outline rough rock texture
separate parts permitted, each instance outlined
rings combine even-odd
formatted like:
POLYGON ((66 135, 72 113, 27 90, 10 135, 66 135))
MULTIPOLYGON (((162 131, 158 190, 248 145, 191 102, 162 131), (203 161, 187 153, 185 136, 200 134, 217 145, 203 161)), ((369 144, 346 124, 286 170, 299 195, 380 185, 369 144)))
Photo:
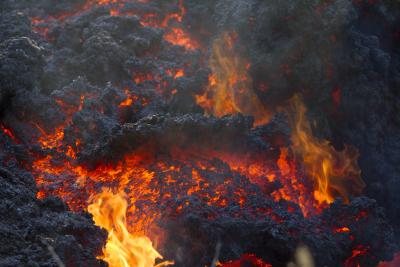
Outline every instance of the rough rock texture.
POLYGON ((209 263, 214 254, 218 242, 222 244, 221 261, 240 258, 242 254, 251 253, 259 255, 274 266, 286 266, 287 259, 291 258, 299 242, 308 246, 311 250, 317 266, 341 266, 352 254, 352 242, 349 235, 361 241, 360 245, 367 247, 368 253, 359 266, 376 266, 378 262, 376 257, 389 259, 393 256, 388 251, 394 251, 393 231, 386 221, 383 209, 377 207, 376 201, 364 197, 353 199, 350 204, 345 205, 340 201, 335 202, 329 209, 325 210, 321 218, 311 220, 303 218, 300 213, 294 215, 284 211, 267 215, 260 211, 254 211, 255 207, 262 207, 266 210, 276 205, 259 197, 260 192, 254 192, 251 203, 258 203, 252 207, 250 206, 241 207, 230 205, 226 208, 212 209, 207 210, 196 207, 197 199, 191 199, 193 205, 182 213, 177 221, 175 217, 163 222, 172 228, 167 240, 169 246, 166 250, 168 255, 177 259, 177 266, 183 266, 194 265, 199 266, 209 263), (347 224, 353 232, 349 233, 335 234, 333 230, 347 224), (214 221, 208 218, 214 214, 221 214, 214 221), (237 217, 237 213, 244 213, 245 215, 237 217), (195 256, 190 258, 186 257, 187 254, 195 256), (194 259, 202 263, 198 264, 194 259), (371 243, 372 238, 375 242, 371 243))
POLYGON ((67 266, 107 266, 101 261, 96 259, 94 255, 99 255, 108 234, 94 226, 91 216, 85 213, 74 213, 68 210, 67 206, 58 198, 54 197, 38 200, 35 195, 36 191, 34 181, 30 174, 20 170, 11 170, 0 166, 0 234, 2 242, 0 249, 0 266, 8 267, 21 266, 48 266, 57 267, 57 257, 67 266))

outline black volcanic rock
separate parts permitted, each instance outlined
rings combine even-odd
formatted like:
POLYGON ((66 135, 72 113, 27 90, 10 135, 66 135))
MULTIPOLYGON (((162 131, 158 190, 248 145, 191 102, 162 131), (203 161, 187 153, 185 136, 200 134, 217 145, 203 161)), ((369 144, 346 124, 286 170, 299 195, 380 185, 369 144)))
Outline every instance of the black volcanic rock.
POLYGON ((0 43, 10 38, 24 37, 28 37, 32 39, 37 36, 33 33, 31 23, 28 17, 24 13, 20 12, 14 12, 4 13, 0 13, 0 43))
POLYGON ((365 197, 355 198, 348 204, 344 204, 339 200, 323 212, 323 216, 316 218, 304 218, 300 212, 291 213, 276 209, 276 204, 263 198, 260 193, 249 187, 246 191, 251 192, 251 196, 243 207, 236 206, 232 204, 224 208, 208 207, 208 209, 201 208, 201 200, 193 198, 185 201, 193 202, 188 208, 184 208, 183 213, 178 216, 168 217, 167 213, 162 221, 163 226, 169 229, 167 239, 169 246, 165 248, 166 255, 177 260, 176 266, 201 266, 209 264, 214 255, 217 243, 222 243, 220 258, 221 262, 239 258, 242 254, 255 253, 274 266, 286 266, 288 259, 293 255, 298 244, 303 244, 309 247, 314 258, 316 266, 326 266, 331 267, 340 266, 352 256, 352 248, 364 249, 367 253, 362 260, 362 266, 374 267, 379 263, 379 259, 390 260, 397 248, 394 241, 393 229, 387 222, 382 208, 376 205, 376 201, 365 197), (255 210, 258 206, 266 210, 271 210, 274 215, 270 214, 267 215, 255 210), (350 232, 339 233, 334 230, 343 227, 348 227, 350 232), (239 217, 237 213, 243 214, 239 217))
POLYGON ((10 170, 0 167, 0 235, 2 241, 0 245, 0 266, 8 267, 21 266, 43 266, 54 267, 58 266, 49 249, 50 246, 66 266, 107 266, 101 261, 96 259, 94 255, 99 255, 107 236, 105 232, 94 226, 92 218, 86 213, 72 213, 59 198, 53 197, 41 200, 36 199, 35 195, 36 191, 33 179, 28 173, 16 170, 10 170))
POLYGON ((0 106, 11 103, 9 101, 12 96, 16 95, 18 90, 32 90, 35 86, 42 73, 43 61, 42 49, 31 39, 27 37, 19 37, 6 40, 0 44, 0 106))

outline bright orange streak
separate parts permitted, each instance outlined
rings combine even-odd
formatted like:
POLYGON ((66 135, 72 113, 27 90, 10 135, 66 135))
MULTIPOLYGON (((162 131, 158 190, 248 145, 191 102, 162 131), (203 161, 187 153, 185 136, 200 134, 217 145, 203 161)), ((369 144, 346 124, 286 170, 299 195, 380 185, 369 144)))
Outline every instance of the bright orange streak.
POLYGON ((350 232, 350 229, 347 227, 343 227, 339 228, 335 228, 337 229, 333 230, 337 233, 345 233, 350 232))
POLYGON ((127 98, 122 102, 118 105, 121 107, 124 107, 131 106, 133 102, 133 100, 129 97, 127 98))
POLYGON ((183 69, 179 69, 174 76, 175 79, 179 78, 184 76, 184 70, 183 69))

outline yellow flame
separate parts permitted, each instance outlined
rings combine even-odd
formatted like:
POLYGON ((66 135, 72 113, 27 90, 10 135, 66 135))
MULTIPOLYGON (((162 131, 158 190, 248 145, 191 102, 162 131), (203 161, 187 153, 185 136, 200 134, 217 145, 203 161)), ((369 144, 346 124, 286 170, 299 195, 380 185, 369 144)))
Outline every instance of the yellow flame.
POLYGON ((151 241, 147 236, 135 235, 129 232, 127 228, 126 212, 128 204, 126 195, 123 191, 114 195, 109 189, 104 189, 103 192, 98 194, 91 198, 92 204, 89 205, 88 210, 93 216, 96 225, 100 226, 108 231, 108 239, 101 258, 107 262, 110 267, 159 267, 174 264, 171 262, 164 262, 157 265, 155 263, 157 259, 162 259, 162 257, 154 248, 151 241))
POLYGON ((210 60, 210 66, 212 73, 209 78, 209 85, 204 95, 197 96, 197 103, 205 109, 208 114, 212 114, 218 117, 230 114, 235 114, 240 113, 254 116, 255 121, 255 125, 260 125, 269 121, 270 114, 262 104, 252 88, 252 79, 248 76, 249 63, 235 51, 235 34, 224 33, 223 35, 215 40, 212 47, 212 54, 210 60))
POLYGON ((314 180, 315 186, 314 197, 320 203, 332 203, 336 197, 340 196, 347 202, 350 195, 356 195, 361 193, 365 185, 360 176, 361 173, 357 161, 359 155, 357 149, 346 144, 343 151, 338 151, 326 140, 321 140, 313 136, 311 126, 306 117, 307 110, 299 96, 295 96, 291 102, 291 110, 293 114, 291 114, 292 134, 292 149, 297 156, 301 159, 307 175, 314 180))

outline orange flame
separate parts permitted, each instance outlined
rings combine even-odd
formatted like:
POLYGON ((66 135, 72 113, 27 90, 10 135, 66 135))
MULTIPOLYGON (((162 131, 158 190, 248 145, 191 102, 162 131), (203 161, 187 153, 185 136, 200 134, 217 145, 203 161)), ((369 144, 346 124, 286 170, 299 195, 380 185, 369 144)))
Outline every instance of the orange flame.
POLYGON ((104 256, 101 258, 106 261, 110 267, 145 267, 156 266, 158 267, 171 265, 174 262, 165 262, 155 265, 156 259, 162 259, 162 256, 156 251, 148 237, 140 235, 136 235, 129 232, 127 228, 126 212, 128 204, 125 193, 121 192, 114 194, 109 190, 105 189, 102 193, 92 197, 92 204, 88 206, 88 211, 92 214, 96 225, 106 229, 108 232, 108 237, 107 244, 103 250, 104 256))
POLYGON ((209 85, 204 95, 197 96, 197 103, 205 109, 208 114, 212 114, 220 118, 225 115, 241 113, 254 116, 255 121, 255 125, 260 125, 269 121, 270 114, 262 104, 256 94, 252 89, 252 81, 248 74, 248 70, 250 65, 247 61, 238 55, 235 50, 235 34, 224 33, 221 37, 216 39, 213 44, 212 53, 210 60, 210 66, 212 73, 209 79, 209 85))
POLYGON ((306 117, 306 108, 301 100, 299 96, 295 96, 291 102, 291 108, 294 114, 291 115, 292 133, 291 139, 293 143, 292 148, 293 152, 302 160, 306 173, 309 177, 313 179, 315 186, 314 197, 320 203, 332 203, 336 197, 340 196, 347 202, 350 195, 361 193, 365 185, 360 176, 360 170, 357 162, 358 156, 358 152, 356 148, 346 145, 343 151, 338 151, 326 140, 321 140, 313 136, 311 126, 306 117))

